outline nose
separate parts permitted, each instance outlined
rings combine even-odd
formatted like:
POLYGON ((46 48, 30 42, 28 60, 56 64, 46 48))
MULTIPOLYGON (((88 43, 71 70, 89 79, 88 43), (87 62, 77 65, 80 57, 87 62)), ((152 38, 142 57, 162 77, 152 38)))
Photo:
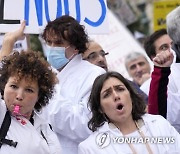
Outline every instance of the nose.
POLYGON ((22 95, 24 95, 22 90, 19 90, 17 91, 16 100, 21 101, 22 101, 24 96, 22 95))
POLYGON ((141 72, 142 70, 141 66, 139 65, 136 66, 137 72, 141 72))
POLYGON ((104 58, 100 53, 97 58, 98 62, 104 62, 104 58))
POLYGON ((120 98, 118 94, 115 90, 113 90, 113 94, 115 102, 116 101, 120 99, 120 98))

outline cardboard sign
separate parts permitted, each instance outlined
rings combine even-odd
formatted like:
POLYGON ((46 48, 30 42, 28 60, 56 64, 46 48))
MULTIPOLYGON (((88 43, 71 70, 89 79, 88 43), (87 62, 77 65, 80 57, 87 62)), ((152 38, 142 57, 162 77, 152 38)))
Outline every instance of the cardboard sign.
POLYGON ((180 5, 180 0, 174 0, 168 1, 170 0, 164 0, 166 1, 162 1, 154 2, 154 31, 164 28, 166 28, 166 18, 167 14, 177 7, 178 6, 180 5))
POLYGON ((107 11, 107 7, 106 0, 0 0, 0 32, 7 32, 12 31, 18 28, 21 21, 26 19, 26 26, 25 33, 38 34, 42 32, 44 28, 48 21, 51 21, 63 15, 69 15, 75 18, 80 24, 84 25, 90 35, 91 34, 108 33, 108 28, 107 15, 106 17, 107 11))

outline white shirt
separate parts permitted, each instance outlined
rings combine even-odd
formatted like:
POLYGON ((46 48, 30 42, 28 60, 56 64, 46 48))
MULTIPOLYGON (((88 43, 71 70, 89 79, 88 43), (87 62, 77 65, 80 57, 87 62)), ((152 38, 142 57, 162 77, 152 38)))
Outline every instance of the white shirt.
POLYGON ((180 63, 173 63, 171 67, 171 73, 169 77, 168 91, 167 106, 167 119, 176 129, 180 134, 180 131, 180 99, 180 63))
MULTIPOLYGON (((21 120, 17 120, 17 118, 11 116, 11 123, 9 129, 5 138, 13 141, 18 143, 16 147, 10 146, 5 144, 4 143, 0 149, 0 154, 61 154, 61 148, 58 139, 56 135, 50 128, 48 123, 47 123, 35 113, 33 117, 34 121, 34 127, 27 119, 23 117, 20 117, 21 120), (41 130, 47 140, 47 141, 42 137, 41 130), (23 125, 21 122, 24 121, 26 124, 23 125)), ((0 125, 1 127, 7 109, 6 108, 4 101, 0 99, 0 125)))
POLYGON ((148 96, 149 95, 149 91, 150 87, 151 78, 150 78, 144 82, 140 87, 141 90, 148 96))
POLYGON ((50 120, 51 125, 52 124, 53 128, 57 134, 61 144, 62 148, 63 154, 77 154, 78 150, 78 144, 88 137, 91 133, 87 126, 88 120, 89 122, 90 112, 87 107, 88 99, 91 91, 92 85, 96 77, 101 74, 105 73, 105 70, 82 59, 80 54, 74 57, 62 70, 58 75, 59 83, 56 87, 57 88, 56 93, 54 97, 48 106, 48 113, 50 120))
MULTIPOLYGON (((113 127, 106 122, 105 124, 87 138, 86 140, 79 144, 79 147, 78 154, 128 154, 132 154, 132 151, 128 145, 128 144, 116 142, 115 143, 113 139, 116 137, 123 137, 122 133, 115 127, 113 127), (104 134, 104 138, 101 137, 103 133, 106 133, 106 137, 104 134)), ((142 129, 143 132, 146 138, 147 136, 154 137, 161 137, 161 138, 165 137, 173 138, 171 143, 158 143, 154 145, 150 144, 151 150, 152 150, 154 154, 179 154, 180 152, 180 134, 172 127, 168 121, 161 116, 157 115, 144 114, 146 115, 142 116, 145 125, 142 129), (174 143, 173 141, 174 138, 174 143)), ((145 148, 147 148, 143 145, 136 146, 134 142, 134 149, 139 151, 142 150, 140 153, 145 153, 145 148)), ((136 144, 140 144, 142 143, 138 143, 136 144)))

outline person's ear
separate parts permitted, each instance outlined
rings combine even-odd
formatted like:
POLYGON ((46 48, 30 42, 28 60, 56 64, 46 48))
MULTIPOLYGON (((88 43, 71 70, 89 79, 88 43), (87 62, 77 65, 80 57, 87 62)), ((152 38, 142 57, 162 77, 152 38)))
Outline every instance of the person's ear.
POLYGON ((74 52, 75 54, 79 54, 79 50, 76 48, 75 47, 74 52))

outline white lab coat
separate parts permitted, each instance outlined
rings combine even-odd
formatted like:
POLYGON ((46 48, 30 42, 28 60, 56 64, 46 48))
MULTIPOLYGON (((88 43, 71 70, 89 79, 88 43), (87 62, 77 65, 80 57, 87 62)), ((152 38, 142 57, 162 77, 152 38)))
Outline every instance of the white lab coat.
MULTIPOLYGON (((171 125, 175 127, 178 132, 180 133, 180 99, 180 63, 176 63, 175 61, 176 59, 176 55, 174 51, 172 50, 174 56, 174 60, 172 65, 171 66, 171 74, 169 76, 169 80, 167 94, 167 119, 171 124, 171 125)), ((149 91, 150 83, 151 79, 147 80, 140 88, 142 90, 148 95, 149 95, 149 91)))
POLYGON ((180 63, 173 63, 171 67, 171 73, 169 77, 168 91, 167 106, 167 119, 176 129, 180 134, 180 131, 180 99, 180 63))
MULTIPOLYGON (((110 126, 107 122, 106 123, 84 141, 79 144, 78 153, 79 154, 126 154, 124 153, 132 154, 132 152, 128 145, 129 144, 114 143, 112 139, 112 137, 122 137, 122 133, 115 127, 110 126), (106 140, 102 138, 102 140, 99 140, 98 136, 102 135, 102 133, 106 133, 106 140), (98 141, 102 141, 101 143, 98 141)), ((179 154, 180 152, 180 134, 172 127, 168 121, 161 116, 160 115, 156 115, 144 114, 146 115, 142 116, 145 126, 150 134, 154 137, 173 137, 175 142, 173 143, 165 144, 161 143, 157 144, 156 153, 154 154, 179 154)), ((144 131, 144 133, 146 137, 146 133, 144 131)), ((144 154, 144 151, 142 151, 142 154, 144 154)), ((133 144, 135 148, 135 144, 133 144)))
MULTIPOLYGON (((20 117, 28 124, 22 125, 16 118, 11 116, 11 123, 9 129, 7 133, 6 139, 12 140, 18 143, 16 147, 11 146, 4 144, 2 146, 0 150, 0 154, 61 154, 61 148, 58 139, 56 135, 50 128, 48 123, 47 123, 35 113, 33 117, 34 121, 34 127, 27 119, 23 117, 20 117), (42 131, 47 141, 42 137, 41 132, 42 131)), ((7 110, 4 101, 0 99, 0 126, 1 126, 7 110)))
POLYGON ((87 104, 89 96, 91 91, 92 85, 96 77, 101 74, 105 73, 105 70, 82 59, 80 54, 74 57, 63 69, 58 75, 59 81, 59 85, 56 86, 56 93, 47 108, 50 121, 53 128, 57 134, 61 144, 62 148, 63 154, 77 154, 78 144, 88 137, 91 133, 87 126, 87 122, 89 121, 90 112, 87 108, 87 104))
POLYGON ((150 88, 151 79, 150 77, 149 79, 144 82, 140 87, 140 88, 148 97, 150 88))

